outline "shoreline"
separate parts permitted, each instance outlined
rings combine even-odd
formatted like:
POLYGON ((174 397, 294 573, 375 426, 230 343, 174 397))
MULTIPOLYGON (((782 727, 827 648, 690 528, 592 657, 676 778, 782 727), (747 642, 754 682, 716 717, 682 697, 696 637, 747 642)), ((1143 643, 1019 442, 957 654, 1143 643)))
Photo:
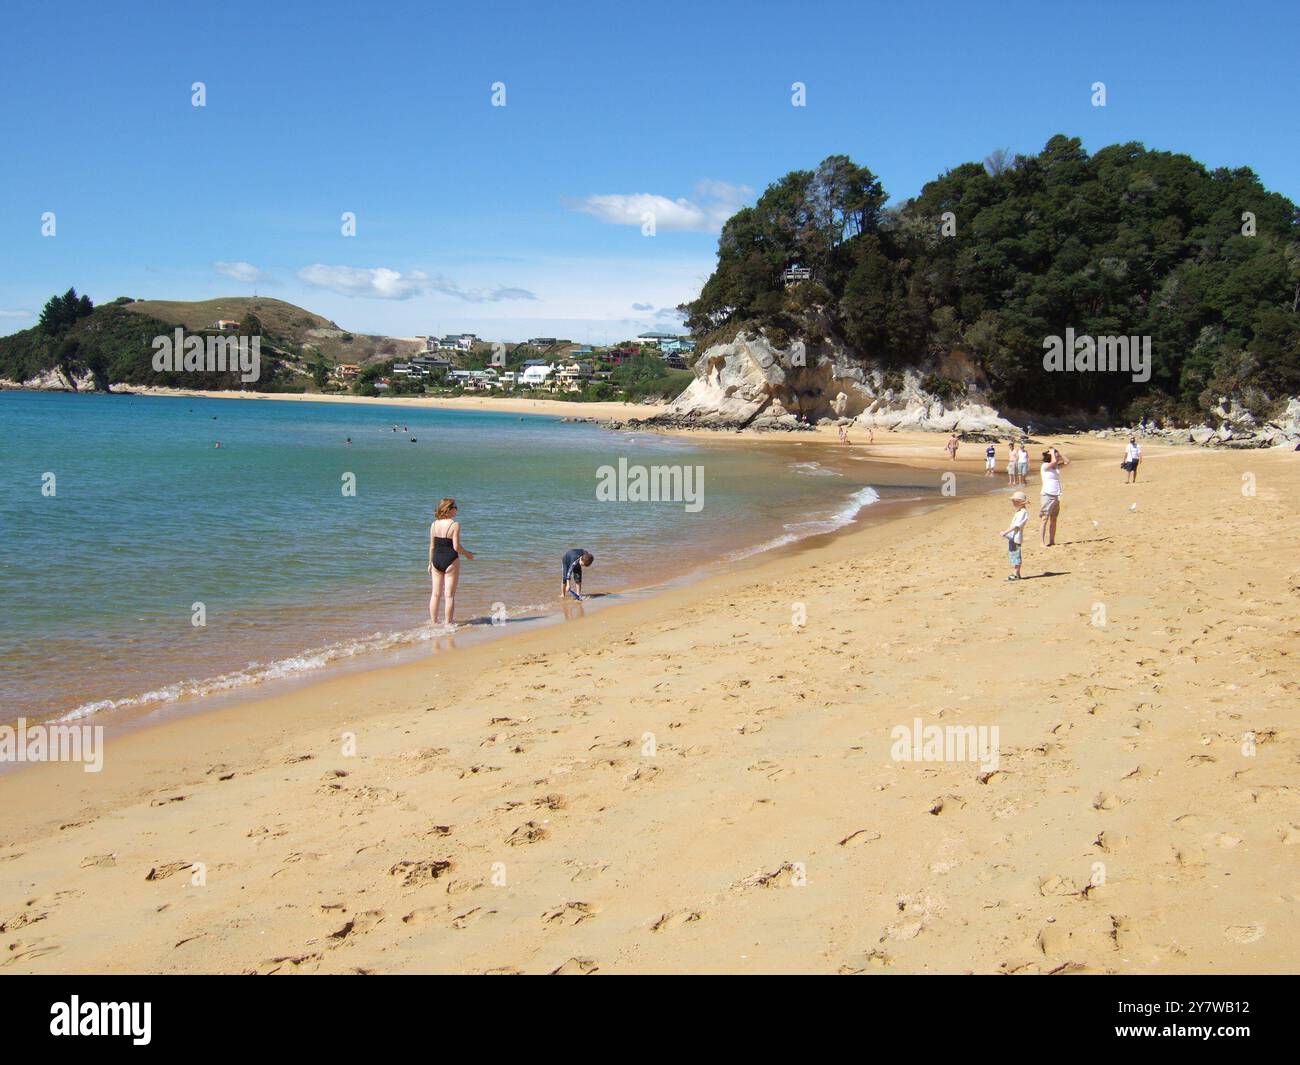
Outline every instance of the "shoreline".
POLYGON ((8 920, 4 964, 13 972, 1288 972, 1298 924, 1286 848, 1300 842, 1300 810, 1288 776, 1296 755, 1294 692, 1283 658, 1294 638, 1297 467, 1282 454, 1151 449, 1137 486, 1123 486, 1110 446, 1070 441, 1061 544, 1046 553, 1028 536, 1024 583, 1007 585, 996 537, 1010 510, 1002 493, 959 499, 576 621, 439 658, 331 680, 305 690, 160 724, 110 743, 103 773, 52 763, 0 778, 7 826, 0 908, 8 920), (989 774, 962 760, 912 763, 891 758, 891 730, 913 721, 1001 726, 1001 763, 989 774), (1243 472, 1258 477, 1257 496, 1241 494, 1243 472), (1208 510, 1219 532, 1197 536, 1208 510), (803 603, 806 623, 793 626, 791 605, 803 603), (1109 623, 1089 623, 1101 601, 1109 623))
MULTIPOLYGON (((379 640, 360 636, 327 645, 313 641, 289 655, 263 664, 245 680, 240 677, 252 666, 206 676, 174 679, 149 690, 97 697, 75 707, 27 718, 30 724, 104 726, 107 736, 237 706, 312 687, 338 677, 366 673, 503 640, 572 620, 573 604, 556 599, 540 615, 489 626, 486 618, 466 618, 452 631, 424 636, 424 626, 390 634, 379 640), (315 659, 328 655, 324 662, 284 673, 280 668, 299 659, 315 659)), ((762 562, 773 551, 803 552, 810 546, 934 506, 935 502, 878 498, 857 504, 852 517, 843 517, 865 489, 850 492, 837 515, 802 513, 803 523, 830 527, 791 536, 790 540, 759 540, 741 545, 723 557, 705 561, 699 559, 653 583, 626 585, 589 597, 584 611, 600 612, 690 586, 719 573, 762 562)), ((810 434, 814 439, 791 440, 785 433, 757 439, 760 444, 778 447, 784 454, 774 462, 805 456, 794 448, 811 447, 807 457, 863 458, 881 466, 930 469, 927 434, 917 433, 921 440, 891 440, 896 450, 885 452, 864 446, 851 455, 842 450, 832 435, 810 434)), ((21 772, 21 766, 0 763, 0 775, 21 772)), ((709 439, 712 444, 739 443, 720 434, 709 439)), ((975 469, 959 471, 973 478, 975 469)))

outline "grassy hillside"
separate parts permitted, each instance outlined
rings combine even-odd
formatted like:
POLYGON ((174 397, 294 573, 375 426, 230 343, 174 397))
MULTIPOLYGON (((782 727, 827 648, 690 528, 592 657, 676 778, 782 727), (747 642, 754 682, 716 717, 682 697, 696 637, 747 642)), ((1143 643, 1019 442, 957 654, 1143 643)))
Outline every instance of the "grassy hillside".
POLYGON ((262 337, 263 374, 258 388, 301 391, 312 388, 313 367, 319 362, 329 366, 342 362, 377 363, 411 355, 422 349, 421 341, 348 333, 326 318, 284 301, 262 297, 227 297, 202 301, 131 300, 125 297, 92 310, 88 300, 83 308, 49 318, 49 309, 67 296, 53 298, 38 326, 0 338, 0 379, 27 381, 58 367, 75 378, 90 370, 100 388, 110 384, 152 385, 216 389, 241 387, 229 374, 158 373, 152 369, 153 339, 181 327, 189 334, 216 334, 215 323, 220 319, 260 323, 255 332, 262 337))
POLYGON ((379 359, 410 356, 422 349, 418 342, 374 335, 349 333, 330 320, 287 302, 262 296, 250 297, 224 297, 200 301, 139 300, 121 306, 129 311, 179 325, 193 331, 211 329, 219 319, 243 320, 250 313, 262 323, 266 334, 274 337, 290 351, 309 358, 320 354, 328 364, 343 362, 362 363, 379 359))
MULTIPOLYGON (((147 385, 207 389, 240 389, 237 375, 230 373, 184 372, 156 372, 152 365, 154 337, 171 333, 178 323, 127 310, 125 304, 115 303, 96 308, 88 314, 53 331, 38 326, 0 339, 0 378, 22 382, 59 367, 71 378, 91 372, 99 389, 112 385, 147 385)), ((292 356, 264 337, 261 352, 261 376, 256 387, 267 390, 303 391, 311 378, 292 356)))

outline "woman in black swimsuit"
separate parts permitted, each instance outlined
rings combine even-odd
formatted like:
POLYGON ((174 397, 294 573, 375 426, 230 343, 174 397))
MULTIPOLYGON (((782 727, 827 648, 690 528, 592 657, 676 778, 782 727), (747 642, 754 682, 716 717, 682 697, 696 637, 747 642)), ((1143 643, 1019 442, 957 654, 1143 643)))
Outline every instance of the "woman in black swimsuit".
POLYGON ((430 531, 429 562, 428 570, 432 579, 432 592, 430 602, 430 622, 436 627, 439 598, 445 599, 443 624, 449 626, 453 623, 455 596, 459 576, 461 556, 473 560, 475 555, 461 544, 460 525, 456 517, 458 509, 455 499, 443 498, 438 505, 430 531))

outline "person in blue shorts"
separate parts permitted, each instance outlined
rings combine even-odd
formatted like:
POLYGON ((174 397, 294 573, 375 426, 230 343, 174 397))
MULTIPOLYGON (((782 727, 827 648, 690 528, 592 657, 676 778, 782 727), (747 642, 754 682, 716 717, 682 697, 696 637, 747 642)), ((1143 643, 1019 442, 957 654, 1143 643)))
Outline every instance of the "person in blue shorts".
POLYGON ((589 550, 576 548, 568 551, 564 556, 563 563, 562 598, 566 593, 576 600, 582 600, 581 592, 583 569, 592 565, 594 561, 594 557, 589 550))
POLYGON ((999 535, 1008 540, 1008 561, 1013 573, 1006 580, 1015 581, 1021 579, 1023 531, 1027 521, 1028 513, 1026 508, 1027 498, 1023 492, 1016 492, 1010 497, 1014 509, 1011 525, 999 535))

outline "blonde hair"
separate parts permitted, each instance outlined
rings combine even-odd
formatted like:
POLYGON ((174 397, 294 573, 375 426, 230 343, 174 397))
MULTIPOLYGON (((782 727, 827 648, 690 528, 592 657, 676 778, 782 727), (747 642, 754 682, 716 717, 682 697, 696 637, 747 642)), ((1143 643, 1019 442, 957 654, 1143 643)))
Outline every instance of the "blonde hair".
POLYGON ((452 498, 448 497, 444 497, 440 501, 435 511, 435 519, 440 520, 445 519, 450 517, 453 511, 457 509, 456 501, 452 498))

